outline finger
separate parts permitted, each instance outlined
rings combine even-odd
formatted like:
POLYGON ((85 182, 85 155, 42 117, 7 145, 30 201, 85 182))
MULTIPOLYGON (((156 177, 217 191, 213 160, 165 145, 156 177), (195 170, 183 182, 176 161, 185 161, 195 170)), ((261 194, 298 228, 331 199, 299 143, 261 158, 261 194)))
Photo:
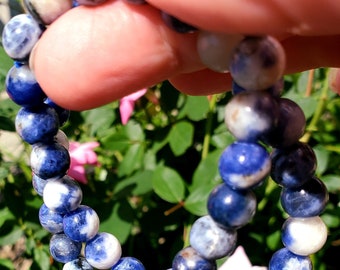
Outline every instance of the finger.
POLYGON ((322 35, 339 34, 340 30, 338 26, 340 22, 340 1, 336 0, 326 0, 322 1, 312 0, 302 0, 298 1, 292 0, 262 0, 258 1, 240 0, 236 1, 232 0, 185 0, 148 0, 148 2, 156 7, 169 13, 184 21, 202 29, 230 33, 259 34, 274 34, 289 33, 303 35, 322 35))
POLYGON ((96 107, 110 102, 142 88, 156 84, 181 72, 191 72, 202 68, 196 52, 196 46, 195 35, 181 35, 167 28, 162 22, 159 11, 148 5, 139 6, 129 5, 121 1, 109 1, 105 4, 95 7, 81 7, 73 9, 62 16, 47 29, 39 42, 32 55, 31 63, 38 81, 49 97, 58 104, 69 109, 80 110, 96 107))

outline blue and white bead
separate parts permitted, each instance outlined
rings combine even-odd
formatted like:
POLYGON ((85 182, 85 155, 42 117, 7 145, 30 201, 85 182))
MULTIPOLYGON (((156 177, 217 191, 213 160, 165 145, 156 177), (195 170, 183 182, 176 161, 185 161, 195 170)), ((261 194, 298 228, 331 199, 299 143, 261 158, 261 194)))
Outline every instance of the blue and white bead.
POLYGON ((64 232, 68 237, 74 241, 82 242, 86 242, 93 238, 98 232, 99 228, 99 218, 97 214, 93 209, 89 207, 81 204, 78 208, 71 212, 65 214, 63 221, 64 232))
POLYGON ((94 270, 92 266, 87 262, 85 258, 81 257, 78 258, 72 261, 68 262, 63 266, 62 270, 94 270))
POLYGON ((2 35, 2 43, 5 51, 12 59, 20 61, 21 60, 27 60, 30 53, 36 43, 39 39, 43 31, 38 23, 34 19, 31 15, 25 14, 21 14, 12 18, 5 26, 2 35))
POLYGON ((212 218, 208 214, 196 220, 193 224, 191 229, 189 238, 190 244, 202 257, 208 260, 214 260, 230 255, 234 251, 236 244, 237 238, 237 234, 236 230, 230 229, 226 229, 219 227, 212 218))
POLYGON ((78 242, 73 241, 70 239, 64 234, 54 234, 50 240, 50 252, 53 258, 57 261, 62 263, 66 263, 74 260, 78 258, 81 252, 82 244, 78 242))
POLYGON ((320 250, 325 243, 327 239, 327 228, 325 224, 319 216, 303 218, 295 218, 289 217, 285 222, 282 229, 282 241, 287 249, 295 254, 303 256, 307 256, 315 253, 320 250))
POLYGON ((89 264, 95 268, 100 269, 106 269, 110 268, 118 262, 121 257, 122 252, 120 243, 116 237, 111 234, 104 232, 96 234, 96 236, 86 243, 85 250, 85 257, 89 264))
POLYGON ((145 270, 145 269, 142 263, 137 259, 133 257, 123 257, 110 269, 113 270, 145 270))
POLYGON ((48 97, 44 100, 44 103, 48 105, 48 106, 54 108, 59 118, 59 125, 62 126, 68 121, 70 114, 70 110, 65 109, 61 107, 54 102, 48 97))
POLYGON ((48 180, 43 179, 34 174, 32 176, 32 184, 35 191, 36 191, 38 195, 43 196, 43 191, 46 185, 48 180))
POLYGON ((44 204, 41 205, 39 212, 39 220, 42 227, 48 231, 53 234, 62 233, 64 228, 63 223, 63 214, 54 211, 50 209, 44 204))
POLYGON ((64 176, 63 178, 48 181, 44 189, 43 194, 43 200, 46 206, 50 209, 56 212, 61 213, 67 213, 73 211, 78 208, 82 200, 82 191, 78 183, 68 176, 64 176))
POLYGON ((269 270, 311 270, 313 269, 311 259, 307 256, 300 256, 295 254, 291 252, 286 248, 283 248, 274 253, 269 263, 269 270))

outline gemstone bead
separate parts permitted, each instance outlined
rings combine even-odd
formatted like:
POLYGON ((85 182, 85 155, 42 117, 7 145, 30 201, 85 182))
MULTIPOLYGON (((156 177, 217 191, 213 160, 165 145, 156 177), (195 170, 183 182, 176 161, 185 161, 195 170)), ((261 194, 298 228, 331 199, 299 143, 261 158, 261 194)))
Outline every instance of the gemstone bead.
POLYGON ((227 185, 235 189, 245 189, 253 187, 261 183, 268 175, 271 167, 271 162, 270 157, 265 148, 258 144, 245 142, 235 142, 225 149, 220 158, 219 163, 219 171, 222 178, 227 185))
POLYGON ((291 217, 286 220, 283 226, 282 231, 282 241, 286 248, 295 254, 303 256, 307 256, 315 253, 320 250, 325 243, 327 239, 327 227, 319 216, 303 218, 295 218, 291 217))
POLYGON ((200 31, 198 36, 197 43, 197 50, 200 58, 203 64, 209 68, 215 71, 220 72, 227 72, 229 69, 230 62, 236 46, 237 46, 244 37, 241 35, 230 35, 221 33, 217 33, 206 31, 200 31))
POLYGON ((322 213, 328 201, 328 194, 327 189, 323 182, 317 178, 313 177, 303 185, 297 188, 283 188, 281 195, 281 203, 283 208, 290 216, 295 217, 311 217, 319 215, 322 213))
POLYGON ((63 266, 62 270, 93 270, 93 267, 82 257, 80 257, 67 263, 63 266))
POLYGON ((266 134, 270 132, 273 126, 276 122, 279 114, 276 101, 271 94, 261 91, 254 92, 244 92, 234 96, 226 106, 225 111, 225 122, 228 129, 237 140, 254 141, 258 140, 266 134))
POLYGON ((86 242, 93 238, 98 232, 99 226, 99 218, 96 212, 92 208, 82 205, 73 211, 68 213, 64 215, 63 224, 64 232, 68 237, 74 241, 82 242, 86 242))
POLYGON ((117 238, 111 234, 103 232, 98 234, 88 242, 85 247, 85 257, 89 264, 95 268, 102 269, 106 269, 110 268, 118 262, 121 256, 122 250, 119 242, 117 238))
POLYGON ((210 194, 208 200, 207 206, 209 215, 212 217, 215 222, 224 227, 237 229, 247 224, 255 214, 257 205, 256 200, 255 194, 250 190, 235 190, 224 184, 221 184, 214 189, 210 194))
POLYGON ((165 12, 161 11, 161 16, 164 23, 170 28, 175 31, 179 33, 188 33, 193 32, 197 30, 195 27, 188 24, 165 12))
POLYGON ((205 259, 199 255, 195 249, 191 247, 186 247, 177 253, 173 260, 172 265, 172 270, 217 270, 216 262, 214 261, 209 260, 205 259))
POLYGON ((59 213, 56 212, 50 209, 44 204, 41 205, 39 212, 39 220, 42 227, 48 231, 53 234, 55 234, 63 232, 63 214, 59 213))
POLYGON ((50 242, 50 252, 53 258, 57 261, 62 263, 66 263, 74 260, 77 259, 80 254, 82 246, 82 244, 78 242, 73 241, 70 239, 64 234, 54 234, 51 239, 50 242))
POLYGON ((24 107, 32 107, 41 105, 46 97, 45 93, 42 90, 40 86, 36 80, 34 75, 28 65, 23 65, 17 64, 12 67, 7 74, 6 79, 6 90, 10 98, 17 104, 24 107))
POLYGON ((269 263, 269 270, 312 270, 312 263, 309 257, 307 256, 300 256, 295 254, 291 252, 287 249, 283 248, 274 253, 269 263))
POLYGON ((37 195, 43 196, 43 191, 47 183, 47 180, 45 179, 43 179, 34 174, 32 176, 32 183, 34 190, 39 194, 37 195))
POLYGON ((190 245, 196 250, 199 255, 208 260, 214 260, 230 255, 234 251, 236 244, 237 238, 237 234, 236 230, 229 229, 225 229, 218 226, 212 218, 208 214, 196 220, 193 224, 190 233, 190 245))
POLYGON ((46 104, 50 107, 52 107, 56 112, 59 118, 59 125, 62 126, 68 121, 70 114, 70 110, 65 109, 61 107, 55 103, 49 98, 46 98, 44 102, 46 104))
POLYGON ((24 0, 23 2, 25 7, 32 16, 39 22, 45 25, 49 25, 64 13, 71 9, 72 7, 72 0, 24 0))
POLYGON ((90 5, 90 6, 102 4, 103 3, 108 1, 106 0, 77 0, 76 2, 80 5, 90 5))
POLYGON ((310 179, 314 174, 316 169, 317 163, 315 154, 311 147, 304 143, 299 142, 289 147, 280 149, 276 149, 271 153, 272 161, 271 176, 274 181, 279 184, 287 188, 296 188, 302 185, 310 179))
POLYGON ((144 4, 148 3, 144 0, 126 0, 124 1, 132 4, 144 4))
POLYGON ((70 177, 64 176, 65 177, 55 180, 49 180, 44 189, 43 195, 43 199, 46 206, 52 210, 59 213, 65 213, 73 211, 78 208, 81 202, 82 198, 82 191, 78 183, 70 177))
POLYGON ((69 141, 67 136, 62 130, 58 130, 58 132, 54 138, 55 143, 57 143, 61 145, 66 149, 69 150, 69 141))
POLYGON ((237 84, 248 90, 262 90, 270 87, 276 83, 282 76, 285 66, 285 53, 280 43, 272 37, 265 36, 263 37, 246 37, 237 47, 234 54, 229 68, 231 75, 237 84))
POLYGON ((37 108, 21 108, 17 114, 15 121, 15 126, 17 132, 23 140, 30 144, 33 144, 41 142, 49 142, 53 141, 54 137, 57 133, 59 128, 59 122, 58 117, 55 110, 45 105, 37 108))
POLYGON ((47 144, 38 143, 33 145, 30 157, 31 168, 34 174, 43 179, 57 179, 65 175, 66 171, 69 169, 70 163, 70 159, 69 152, 61 145, 57 143, 47 144))
POLYGON ((131 257, 123 257, 110 269, 113 270, 145 270, 144 266, 143 265, 138 259, 131 257))
POLYGON ((20 14, 12 18, 5 26, 3 30, 2 37, 2 45, 8 56, 15 60, 27 60, 30 53, 32 49, 39 39, 42 33, 42 30, 37 22, 33 18, 31 15, 25 14, 20 14))

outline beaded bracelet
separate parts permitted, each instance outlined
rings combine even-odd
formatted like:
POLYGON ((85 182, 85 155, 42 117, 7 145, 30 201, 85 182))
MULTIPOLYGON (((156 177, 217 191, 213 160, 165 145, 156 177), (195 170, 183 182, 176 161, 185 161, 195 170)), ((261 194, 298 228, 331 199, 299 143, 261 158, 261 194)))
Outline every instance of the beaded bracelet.
MULTIPOLYGON (((308 145, 298 142, 305 129, 304 114, 297 104, 280 96, 282 88, 282 78, 285 62, 284 50, 273 37, 246 37, 239 35, 227 35, 200 31, 197 42, 198 52, 202 61, 207 67, 219 72, 230 72, 234 81, 233 90, 234 96, 225 108, 225 124, 236 140, 224 150, 219 162, 219 172, 224 183, 218 186, 210 193, 207 204, 209 214, 198 219, 192 226, 190 234, 190 245, 177 253, 172 264, 172 270, 216 270, 216 260, 232 254, 237 243, 237 230, 248 223, 256 213, 256 199, 253 190, 264 182, 269 174, 282 187, 281 204, 289 216, 282 228, 282 241, 285 247, 275 253, 268 266, 272 270, 313 269, 309 255, 318 251, 325 243, 328 229, 318 215, 324 210, 328 197, 325 185, 315 177, 316 159, 312 150, 308 145), (268 149, 274 150, 269 154, 268 149)), ((4 27, 3 38, 4 49, 15 62, 6 79, 7 92, 14 102, 22 107, 16 117, 16 129, 23 140, 32 145, 30 162, 33 174, 33 186, 44 202, 39 212, 39 219, 42 226, 51 233, 50 252, 54 259, 65 264, 63 269, 129 269, 140 270, 145 269, 140 261, 131 257, 121 257, 121 248, 116 236, 99 231, 99 218, 93 209, 81 204, 82 192, 77 182, 66 174, 70 164, 67 137, 59 128, 67 121, 69 113, 45 96, 28 65, 29 55, 45 28, 63 13, 75 6, 100 4, 106 0, 52 1, 41 1, 25 0, 24 4, 29 13, 16 16, 4 27)), ((181 33, 193 32, 197 29, 180 21, 172 16, 162 12, 162 18, 167 25, 181 33)), ((125 0, 134 4, 144 4, 145 1, 125 0)))

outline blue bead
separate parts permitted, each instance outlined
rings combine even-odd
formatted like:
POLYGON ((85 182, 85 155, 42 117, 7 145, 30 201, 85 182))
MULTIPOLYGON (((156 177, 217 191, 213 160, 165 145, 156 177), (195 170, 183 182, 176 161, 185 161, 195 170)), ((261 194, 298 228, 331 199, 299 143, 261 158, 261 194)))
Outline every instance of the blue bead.
POLYGON ((57 261, 62 263, 66 263, 74 260, 77 259, 80 254, 82 246, 82 244, 78 242, 75 242, 70 239, 64 234, 56 234, 54 235, 53 235, 50 241, 50 252, 53 258, 57 261))
POLYGON ((140 261, 135 258, 131 257, 123 257, 110 269, 113 270, 145 270, 144 266, 143 265, 140 261))
POLYGON ((39 214, 39 220, 42 227, 48 231, 53 234, 55 234, 63 232, 63 214, 58 213, 50 209, 44 204, 40 207, 39 214))
POLYGON ((293 217, 311 217, 320 215, 323 211, 328 201, 328 193, 326 187, 322 181, 315 177, 313 177, 303 185, 298 188, 283 188, 281 195, 281 202, 282 206, 287 213, 293 217))
POLYGON ((93 267, 82 257, 80 257, 76 259, 67 263, 64 265, 62 270, 93 270, 93 267))
POLYGON ((161 11, 161 16, 164 23, 171 29, 179 33, 188 33, 193 32, 197 30, 197 28, 186 23, 181 21, 175 17, 165 12, 161 11))
POLYGON ((17 104, 24 107, 32 107, 41 105, 46 97, 45 93, 42 90, 40 86, 36 80, 34 75, 28 66, 29 65, 14 65, 7 74, 6 79, 6 90, 10 98, 17 104))
POLYGON ((2 42, 4 49, 8 55, 12 58, 16 60, 27 60, 28 57, 32 49, 39 39, 42 33, 42 30, 38 23, 34 20, 32 16, 27 14, 21 14, 12 18, 5 26, 2 35, 2 42))
POLYGON ((295 254, 291 252, 287 249, 283 248, 274 253, 269 263, 269 270, 312 270, 312 263, 309 257, 307 256, 300 256, 295 254))
POLYGON ((49 142, 53 141, 54 137, 57 133, 59 128, 59 122, 57 114, 54 109, 45 105, 40 107, 34 108, 21 108, 17 114, 15 122, 16 130, 23 140, 30 144, 33 144, 41 142, 49 142))
POLYGON ((173 260, 172 265, 172 270, 216 270, 217 268, 216 263, 215 261, 207 260, 203 258, 191 247, 186 247, 177 253, 173 260))
POLYGON ((214 189, 210 194, 208 200, 207 206, 209 214, 218 224, 224 227, 237 229, 247 224, 251 219, 254 215, 256 211, 256 198, 254 193, 250 190, 235 190, 224 184, 221 184, 214 189))
POLYGON ((32 183, 34 190, 39 194, 37 195, 43 196, 43 191, 46 185, 47 181, 46 179, 43 179, 34 174, 33 173, 32 179, 32 183))
POLYGON ((70 164, 70 158, 69 153, 67 149, 61 145, 57 143, 47 144, 38 143, 38 144, 33 145, 31 154, 30 159, 31 168, 34 174, 43 179, 56 179, 64 176, 69 168, 70 164))
POLYGON ((92 6, 101 4, 107 1, 108 0, 76 0, 78 1, 73 1, 77 3, 77 5, 85 5, 92 6))
POLYGON ((53 180, 49 180, 44 189, 43 195, 43 199, 46 206, 52 210, 59 213, 67 213, 73 211, 78 208, 81 202, 82 198, 82 191, 78 183, 69 176, 65 176, 59 179, 53 180))
POLYGON ((225 149, 220 158, 219 163, 219 172, 224 182, 229 186, 235 189, 245 189, 253 187, 262 182, 268 176, 271 166, 271 162, 270 157, 265 148, 258 144, 243 142, 235 142, 225 149))
POLYGON ((82 205, 73 211, 65 215, 63 220, 64 232, 68 237, 74 241, 82 242, 86 242, 93 238, 98 232, 99 226, 99 219, 97 214, 92 208, 82 205))
POLYGON ((59 106, 55 103, 49 98, 47 97, 44 102, 46 104, 50 107, 52 107, 56 112, 59 118, 59 125, 62 126, 68 121, 70 114, 70 110, 65 109, 59 106))
POLYGON ((200 218, 193 223, 190 233, 190 244, 197 252, 200 256, 208 260, 215 260, 230 255, 234 251, 236 244, 237 238, 237 234, 236 230, 230 229, 225 229, 218 226, 212 218, 208 215, 207 215, 200 218))

